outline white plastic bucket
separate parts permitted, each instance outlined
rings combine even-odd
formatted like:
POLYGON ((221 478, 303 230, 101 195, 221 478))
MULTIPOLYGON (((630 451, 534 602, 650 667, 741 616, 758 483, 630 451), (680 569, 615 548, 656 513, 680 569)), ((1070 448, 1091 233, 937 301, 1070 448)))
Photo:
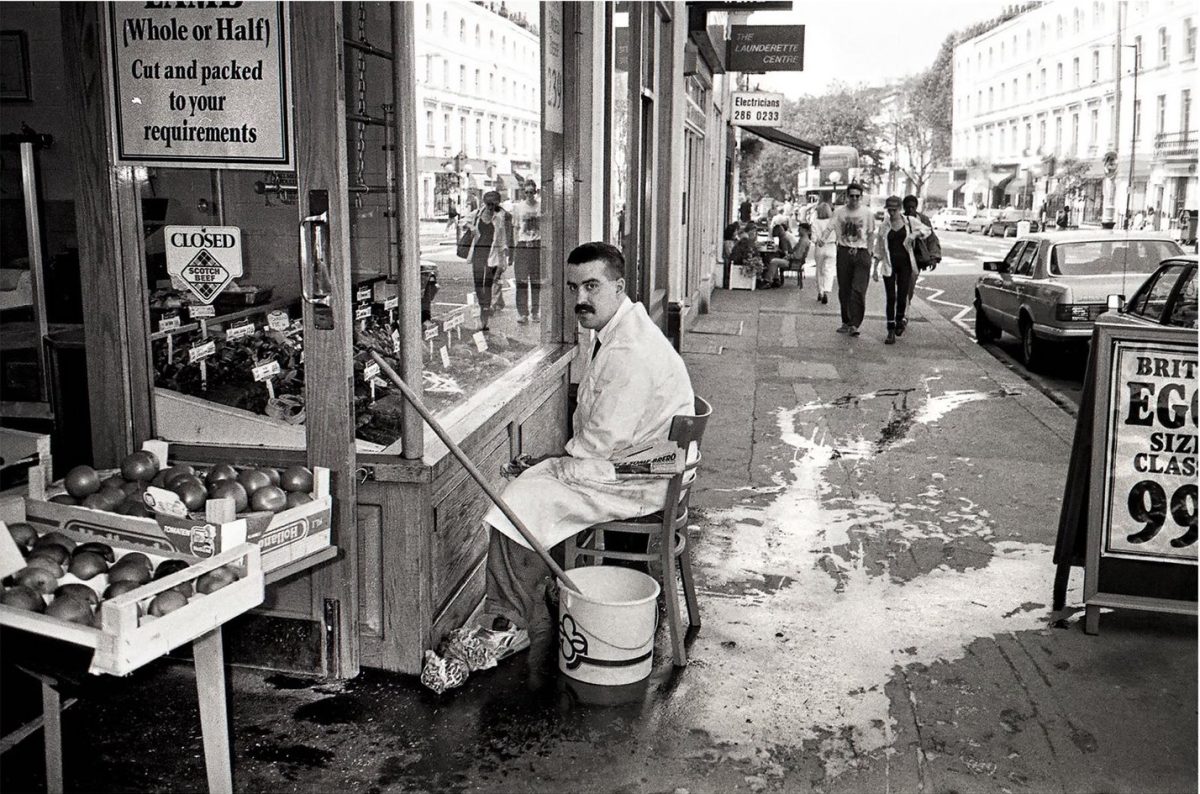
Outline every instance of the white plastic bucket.
POLYGON ((628 568, 611 566, 589 566, 570 570, 569 575, 582 592, 578 593, 560 583, 559 628, 559 669, 567 676, 586 683, 610 686, 630 684, 646 678, 651 672, 658 613, 656 600, 660 590, 659 583, 646 574, 628 568))

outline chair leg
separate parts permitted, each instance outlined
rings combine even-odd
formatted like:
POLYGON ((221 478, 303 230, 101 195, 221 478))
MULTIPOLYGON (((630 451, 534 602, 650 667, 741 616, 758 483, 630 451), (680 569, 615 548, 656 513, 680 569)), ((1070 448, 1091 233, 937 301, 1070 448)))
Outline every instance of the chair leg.
MULTIPOLYGON (((690 538, 685 537, 685 544, 679 558, 680 576, 682 580, 685 600, 688 613, 688 619, 689 627, 699 628, 701 624, 700 614, 690 559, 690 538)), ((686 527, 683 532, 687 532, 686 527)))
POLYGON ((687 665, 687 655, 684 643, 685 636, 681 621, 676 580, 676 564, 674 530, 664 533, 661 549, 663 576, 662 585, 672 642, 673 661, 676 667, 683 667, 687 665))
POLYGON ((578 546, 576 540, 576 535, 572 535, 565 541, 564 552, 564 569, 569 570, 577 566, 578 555, 578 546))

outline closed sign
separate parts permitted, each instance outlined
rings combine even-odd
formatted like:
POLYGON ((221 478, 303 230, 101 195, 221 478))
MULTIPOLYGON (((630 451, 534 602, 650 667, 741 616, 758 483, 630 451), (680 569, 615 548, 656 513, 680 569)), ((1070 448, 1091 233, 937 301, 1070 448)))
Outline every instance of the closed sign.
POLYGON ((243 273, 242 248, 239 227, 167 226, 164 230, 164 238, 167 268, 173 282, 182 283, 202 304, 210 304, 222 290, 243 273))

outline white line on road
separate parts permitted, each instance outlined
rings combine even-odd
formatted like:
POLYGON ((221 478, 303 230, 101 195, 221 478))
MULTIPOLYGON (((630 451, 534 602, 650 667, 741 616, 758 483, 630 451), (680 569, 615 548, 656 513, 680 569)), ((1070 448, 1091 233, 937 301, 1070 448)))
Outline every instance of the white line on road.
POLYGON ((965 319, 966 315, 973 311, 973 306, 964 306, 955 302, 939 299, 945 290, 924 286, 925 277, 921 276, 918 280, 917 286, 930 292, 926 299, 931 302, 955 308, 960 310, 951 318, 951 322, 958 326, 974 340, 974 329, 965 319))

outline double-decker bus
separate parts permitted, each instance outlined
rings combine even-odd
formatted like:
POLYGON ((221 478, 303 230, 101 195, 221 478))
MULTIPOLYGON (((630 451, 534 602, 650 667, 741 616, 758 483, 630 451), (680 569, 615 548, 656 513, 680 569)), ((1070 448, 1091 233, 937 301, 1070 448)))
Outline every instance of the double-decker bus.
POLYGON ((836 145, 821 145, 818 165, 809 167, 798 174, 797 193, 805 196, 808 204, 825 201, 835 206, 844 203, 846 186, 857 179, 860 171, 859 162, 859 155, 855 147, 836 145))

